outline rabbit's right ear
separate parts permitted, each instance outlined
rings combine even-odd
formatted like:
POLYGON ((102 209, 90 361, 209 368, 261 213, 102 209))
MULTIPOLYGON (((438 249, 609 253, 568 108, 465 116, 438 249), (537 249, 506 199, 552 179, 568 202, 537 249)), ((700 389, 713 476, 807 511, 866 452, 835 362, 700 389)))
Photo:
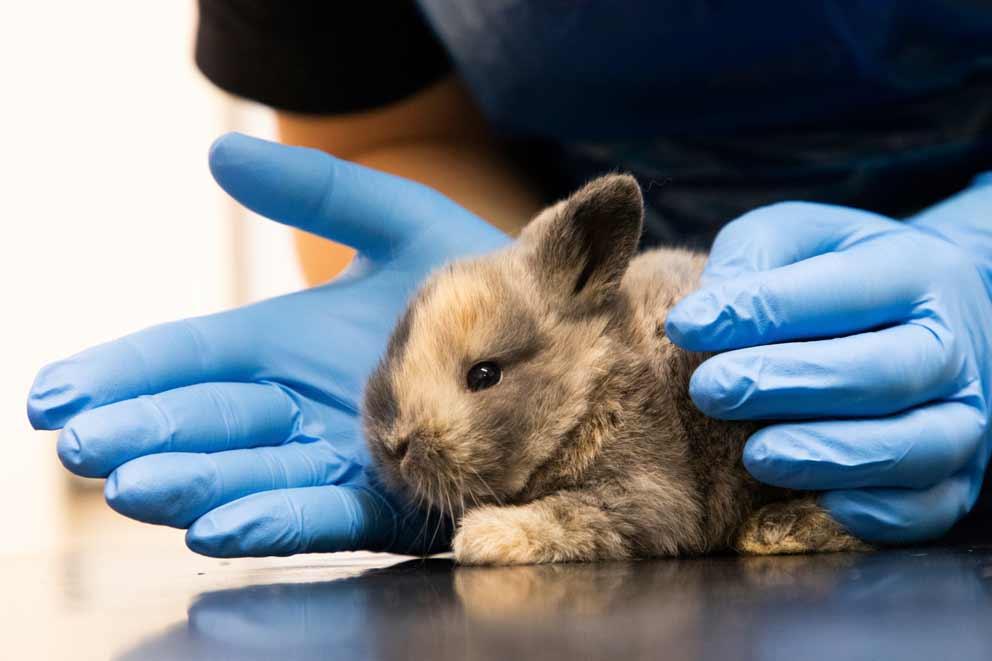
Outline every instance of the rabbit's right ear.
POLYGON ((521 233, 520 242, 529 249, 533 268, 541 284, 552 292, 563 295, 566 303, 580 312, 596 309, 608 302, 618 289, 623 275, 636 251, 642 228, 644 208, 640 187, 631 175, 609 175, 594 180, 567 199, 541 212, 521 233))

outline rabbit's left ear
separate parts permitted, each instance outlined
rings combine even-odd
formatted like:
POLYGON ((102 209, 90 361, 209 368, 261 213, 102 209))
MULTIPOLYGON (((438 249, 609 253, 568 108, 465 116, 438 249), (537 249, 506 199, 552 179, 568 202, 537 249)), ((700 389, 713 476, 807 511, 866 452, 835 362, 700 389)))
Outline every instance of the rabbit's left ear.
POLYGON ((541 212, 522 232, 520 239, 532 252, 533 266, 540 282, 553 293, 564 295, 566 302, 576 304, 580 311, 594 309, 608 302, 618 289, 622 278, 636 250, 642 229, 644 206, 640 187, 631 175, 609 175, 594 180, 567 199, 541 212))

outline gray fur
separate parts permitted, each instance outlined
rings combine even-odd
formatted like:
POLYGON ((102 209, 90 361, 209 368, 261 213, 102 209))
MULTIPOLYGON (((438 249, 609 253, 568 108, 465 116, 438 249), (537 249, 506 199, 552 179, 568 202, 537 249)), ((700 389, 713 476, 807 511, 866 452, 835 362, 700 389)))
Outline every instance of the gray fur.
POLYGON ((663 329, 668 309, 697 286, 705 256, 683 250, 661 249, 634 256, 643 217, 642 195, 633 177, 615 175, 595 180, 567 200, 541 212, 510 248, 481 258, 456 262, 435 273, 412 301, 365 393, 364 420, 369 447, 387 486, 452 517, 459 523, 453 546, 458 561, 474 564, 512 564, 691 554, 731 548, 750 553, 787 553, 868 548, 845 532, 807 495, 764 486, 749 476, 741 462, 743 444, 759 425, 710 419, 701 414, 688 398, 688 378, 706 356, 685 352, 666 339, 663 329), (472 392, 464 385, 467 369, 481 361, 498 362, 504 379, 493 388, 472 392))

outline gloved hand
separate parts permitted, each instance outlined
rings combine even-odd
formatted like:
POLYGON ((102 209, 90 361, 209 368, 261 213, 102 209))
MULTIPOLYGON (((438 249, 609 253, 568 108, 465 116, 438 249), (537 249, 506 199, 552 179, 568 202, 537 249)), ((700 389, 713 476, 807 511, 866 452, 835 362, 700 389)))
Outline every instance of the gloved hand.
POLYGON ((62 429, 57 449, 64 466, 81 476, 106 477, 105 496, 112 508, 137 520, 189 529, 186 538, 191 550, 214 556, 275 555, 357 549, 424 551, 430 543, 448 544, 420 519, 375 485, 360 428, 359 409, 362 388, 411 292, 432 268, 454 257, 496 249, 508 241, 505 235, 429 188, 306 149, 282 146, 231 133, 218 140, 209 153, 214 178, 233 198, 262 215, 355 247, 360 253, 345 275, 330 284, 220 314, 166 324, 93 348, 44 368, 36 378, 28 400, 28 414, 35 428, 62 429))
POLYGON ((992 447, 989 430, 992 378, 992 178, 986 177, 964 192, 904 223, 854 209, 807 203, 785 203, 758 209, 725 226, 715 241, 700 288, 673 308, 666 323, 672 341, 689 350, 723 352, 701 364, 690 381, 692 399, 705 414, 724 419, 787 419, 754 433, 745 447, 744 464, 758 480, 781 487, 825 491, 820 502, 856 536, 877 543, 909 542, 939 537, 975 504, 992 447))

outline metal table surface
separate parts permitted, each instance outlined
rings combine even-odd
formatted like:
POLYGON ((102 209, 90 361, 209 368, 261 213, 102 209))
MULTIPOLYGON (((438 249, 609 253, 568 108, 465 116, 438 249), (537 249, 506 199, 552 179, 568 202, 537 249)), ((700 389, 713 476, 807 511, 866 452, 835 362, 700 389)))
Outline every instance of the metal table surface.
POLYGON ((137 551, 125 548, 7 559, 0 574, 6 588, 2 658, 141 659, 543 659, 927 659, 992 659, 992 543, 960 543, 953 545, 858 554, 764 558, 719 557, 615 563, 497 568, 461 568, 444 559, 412 560, 370 553, 224 561, 198 557, 174 545, 137 551))

